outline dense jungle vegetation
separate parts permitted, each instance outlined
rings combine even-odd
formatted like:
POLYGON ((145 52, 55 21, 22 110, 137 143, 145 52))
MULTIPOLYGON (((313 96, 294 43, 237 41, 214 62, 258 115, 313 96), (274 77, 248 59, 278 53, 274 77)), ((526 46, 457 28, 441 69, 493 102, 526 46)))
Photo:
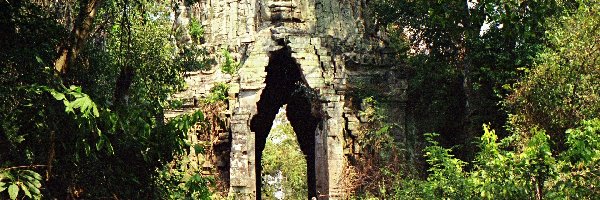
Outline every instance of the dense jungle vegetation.
MULTIPOLYGON (((409 84, 405 140, 398 141, 394 133, 398 126, 388 121, 387 112, 392 105, 376 95, 365 97, 362 101, 374 117, 361 139, 363 164, 353 168, 360 174, 348 186, 356 199, 599 199, 600 190, 600 1, 593 0, 367 0, 375 24, 384 34, 387 45, 394 48, 405 66, 409 84)), ((212 111, 227 100, 227 85, 217 85, 209 98, 199 100, 204 110, 165 121, 163 113, 182 104, 169 97, 185 88, 184 72, 208 69, 214 64, 205 50, 199 47, 203 32, 201 23, 193 20, 186 26, 176 25, 170 16, 179 5, 177 1, 120 0, 38 1, 0 0, 0 156, 0 199, 200 199, 223 198, 214 182, 214 177, 206 176, 185 157, 191 149, 203 153, 203 146, 190 146, 186 133, 198 123, 209 132, 214 125, 212 111), (191 41, 180 42, 186 33, 191 41)), ((286 186, 286 198, 303 199, 306 191, 304 167, 297 150, 284 157, 295 162, 280 162, 282 149, 298 147, 295 141, 282 139, 265 153, 265 172, 272 174, 284 173, 287 181, 262 189, 270 192, 286 186)), ((218 53, 227 58, 222 73, 235 74, 238 67, 225 49, 218 53)), ((281 124, 274 130, 281 139, 292 135, 289 124, 281 124)))
POLYGON ((376 114, 380 115, 379 126, 369 132, 380 146, 370 147, 375 180, 359 188, 357 198, 374 197, 389 199, 598 199, 600 178, 600 121, 599 117, 600 109, 600 3, 596 0, 524 0, 432 1, 376 0, 373 8, 381 27, 391 33, 389 43, 401 52, 409 69, 408 133, 403 143, 389 143, 394 138, 388 134, 394 126, 385 121, 386 107, 393 106, 382 103, 375 107, 376 114))

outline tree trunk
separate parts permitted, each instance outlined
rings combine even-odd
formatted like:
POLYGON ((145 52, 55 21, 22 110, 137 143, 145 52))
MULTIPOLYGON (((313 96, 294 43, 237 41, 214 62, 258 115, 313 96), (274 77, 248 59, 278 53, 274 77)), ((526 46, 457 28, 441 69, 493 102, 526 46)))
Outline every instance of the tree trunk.
POLYGON ((463 139, 469 140, 473 139, 475 135, 475 128, 473 124, 473 119, 474 107, 473 103, 474 97, 471 78, 470 79, 472 65, 470 59, 469 50, 467 46, 466 48, 467 43, 463 49, 462 68, 461 72, 463 77, 462 84, 463 93, 464 97, 464 106, 463 125, 463 129, 465 137, 467 137, 463 139))
POLYGON ((120 72, 119 76, 116 81, 116 85, 115 90, 113 102, 113 110, 116 110, 127 104, 127 102, 129 95, 130 88, 135 74, 132 68, 128 67, 124 67, 120 72))
POLYGON ((125 53, 123 58, 120 58, 121 68, 119 75, 116 82, 115 92, 113 98, 113 110, 118 110, 122 108, 127 104, 129 97, 130 92, 130 88, 132 84, 135 73, 134 69, 131 67, 128 59, 132 57, 131 51, 130 50, 132 39, 131 24, 129 20, 129 13, 128 9, 129 1, 125 0, 124 2, 125 6, 123 6, 122 14, 121 27, 123 31, 121 37, 120 51, 125 53))
POLYGON ((76 59, 79 52, 83 47, 93 27, 94 18, 98 7, 101 4, 102 0, 81 0, 80 3, 80 10, 70 35, 60 48, 58 57, 55 61, 54 66, 55 70, 61 74, 65 74, 68 70, 70 64, 76 59))
POLYGON ((474 68, 473 67, 473 47, 474 49, 473 41, 478 40, 480 30, 484 22, 485 16, 484 5, 477 5, 470 9, 468 3, 464 3, 464 8, 467 14, 463 21, 464 29, 463 27, 460 49, 459 59, 462 78, 462 86, 464 101, 464 109, 462 123, 463 134, 463 138, 466 150, 468 152, 466 156, 468 159, 472 159, 477 149, 472 145, 468 145, 481 131, 481 124, 477 120, 477 110, 481 109, 479 101, 480 95, 474 90, 472 77, 474 68))

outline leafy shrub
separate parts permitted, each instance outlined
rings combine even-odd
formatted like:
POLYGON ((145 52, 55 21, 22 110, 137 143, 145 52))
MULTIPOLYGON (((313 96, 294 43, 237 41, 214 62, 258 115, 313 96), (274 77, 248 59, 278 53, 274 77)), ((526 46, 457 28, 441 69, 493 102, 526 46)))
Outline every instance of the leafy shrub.
POLYGON ((204 30, 202 26, 199 21, 192 17, 192 19, 189 24, 189 33, 194 40, 197 41, 204 35, 204 30))
POLYGON ((227 83, 217 83, 210 89, 210 93, 209 95, 206 99, 207 102, 211 104, 214 103, 227 100, 228 96, 228 92, 229 86, 227 83))
POLYGON ((537 61, 532 69, 527 72, 523 80, 517 83, 514 92, 507 100, 508 104, 514 109, 515 113, 512 120, 519 127, 523 126, 527 127, 538 126, 547 130, 560 147, 564 142, 564 131, 577 125, 581 120, 599 117, 600 109, 600 75, 599 71, 600 45, 598 38, 600 34, 600 0, 578 0, 579 8, 573 13, 567 13, 553 24, 547 33, 550 43, 543 53, 537 54, 537 61))
MULTIPOLYGON (((583 121, 581 127, 566 131, 568 150, 557 156, 553 156, 550 147, 550 138, 543 130, 535 129, 530 130, 533 134, 525 143, 523 149, 513 148, 515 138, 507 138, 497 142, 496 132, 484 124, 484 135, 480 138, 479 145, 481 149, 473 162, 472 171, 464 171, 465 162, 455 158, 450 154, 451 150, 441 147, 434 139, 438 134, 428 134, 427 139, 431 145, 425 148, 428 165, 430 165, 428 178, 424 181, 411 179, 403 180, 395 180, 394 199, 547 199, 595 199, 600 193, 598 186, 600 182, 600 119, 583 121)), ((519 137, 518 133, 512 137, 519 137)))
POLYGON ((441 198, 444 199, 457 199, 468 197, 469 187, 467 179, 467 174, 462 170, 466 163, 465 162, 453 157, 450 153, 452 149, 446 149, 440 146, 433 138, 439 136, 438 134, 427 134, 427 140, 431 145, 425 148, 425 157, 427 157, 427 161, 432 167, 427 171, 430 173, 424 188, 427 199, 441 198))
MULTIPOLYGON (((169 18, 170 9, 167 2, 116 4, 100 4, 96 11, 105 23, 91 28, 98 31, 90 34, 67 74, 56 75, 52 67, 46 67, 43 63, 52 63, 61 40, 68 38, 69 22, 59 23, 61 14, 49 8, 64 3, 45 4, 45 8, 31 2, 2 1, 2 20, 9 27, 3 33, 8 39, 0 42, 11 49, 0 52, 6 59, 1 60, 0 81, 0 99, 0 166, 5 167, 45 165, 45 178, 49 180, 40 190, 47 198, 66 199, 112 198, 127 199, 153 199, 152 172, 166 160, 170 160, 185 147, 186 130, 182 130, 195 122, 163 123, 163 104, 172 93, 183 87, 185 70, 194 69, 201 66, 195 64, 203 55, 200 47, 179 54, 173 41, 173 23, 169 18), (112 15, 118 10, 124 11, 123 15, 112 15), (82 87, 68 87, 74 83, 82 87), (123 91, 123 96, 115 94, 123 91)), ((0 199, 9 199, 14 192, 18 199, 29 199, 24 189, 18 184, 15 192, 12 180, 3 175, 2 184, 7 187, 0 194, 0 199)), ((8 174, 13 177, 27 177, 17 170, 11 170, 8 174)), ((15 183, 27 184, 20 178, 15 183)))
POLYGON ((559 156, 560 160, 558 163, 559 174, 555 182, 552 183, 552 188, 548 194, 549 197, 559 199, 594 199, 600 196, 600 118, 591 120, 584 121, 579 128, 571 129, 566 132, 567 136, 566 143, 569 148, 559 156))
POLYGON ((349 174, 356 173, 361 175, 352 178, 351 182, 344 184, 351 190, 356 191, 356 196, 353 198, 363 199, 375 196, 386 199, 394 197, 394 193, 402 188, 408 188, 403 185, 406 178, 412 177, 416 177, 416 159, 413 159, 415 154, 415 143, 407 136, 405 142, 400 142, 398 138, 399 131, 401 127, 399 124, 389 121, 389 109, 391 105, 378 101, 374 96, 368 96, 361 99, 360 109, 358 116, 363 121, 369 122, 362 126, 362 129, 350 136, 360 145, 359 149, 362 155, 358 157, 355 166, 356 171, 349 174))
POLYGON ((214 61, 208 58, 208 52, 203 48, 193 44, 188 45, 183 45, 178 57, 174 60, 176 61, 176 65, 180 66, 184 71, 211 70, 211 63, 214 61))
POLYGON ((225 59, 225 62, 222 67, 221 70, 223 73, 234 75, 233 74, 237 73, 237 72, 239 68, 239 63, 236 63, 228 50, 224 49, 223 50, 223 55, 225 59))
POLYGON ((209 176, 203 176, 199 168, 190 165, 190 160, 185 156, 183 156, 170 163, 163 168, 157 171, 158 175, 154 182, 157 186, 157 196, 161 199, 196 199, 209 200, 212 195, 210 188, 214 183, 214 178, 209 176))
POLYGON ((167 108, 174 109, 178 109, 182 108, 184 103, 183 101, 178 99, 173 99, 175 100, 171 100, 167 102, 168 104, 167 103, 167 108))
MULTIPOLYGON (((155 195, 161 199, 210 199, 212 193, 209 188, 214 184, 214 178, 209 176, 203 176, 200 169, 197 164, 192 164, 188 156, 188 152, 184 151, 179 151, 174 160, 165 165, 161 168, 156 170, 157 176, 153 179, 157 190, 155 195)), ((181 115, 171 119, 167 125, 173 131, 177 132, 181 146, 188 146, 192 145, 181 139, 187 137, 188 132, 197 122, 205 120, 203 112, 197 111, 196 113, 181 115)), ((202 153, 204 153, 202 146, 196 144, 194 147, 195 153, 200 154, 197 158, 203 158, 202 153)))
POLYGON ((22 191, 23 195, 31 199, 41 199, 42 196, 40 191, 42 178, 41 175, 36 172, 31 170, 17 169, 0 169, 0 197, 3 197, 2 193, 6 190, 10 199, 13 200, 17 199, 19 196, 19 192, 22 191))

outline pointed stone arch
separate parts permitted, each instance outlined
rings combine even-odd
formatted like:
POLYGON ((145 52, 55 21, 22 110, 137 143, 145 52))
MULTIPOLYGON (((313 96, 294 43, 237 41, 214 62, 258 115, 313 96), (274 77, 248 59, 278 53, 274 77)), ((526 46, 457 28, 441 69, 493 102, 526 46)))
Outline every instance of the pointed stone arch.
POLYGON ((260 96, 260 100, 257 103, 257 112, 252 118, 250 124, 250 130, 255 133, 255 153, 256 193, 257 197, 261 197, 261 177, 262 167, 260 163, 268 135, 272 126, 273 121, 281 106, 287 105, 287 116, 296 134, 301 150, 305 156, 307 161, 307 175, 308 195, 312 197, 317 195, 316 184, 315 155, 315 135, 317 127, 321 120, 317 113, 313 113, 313 107, 320 105, 315 103, 315 99, 314 91, 308 87, 300 66, 292 56, 292 53, 289 47, 285 46, 278 50, 271 52, 269 58, 269 63, 266 68, 267 73, 265 83, 266 85, 260 96))

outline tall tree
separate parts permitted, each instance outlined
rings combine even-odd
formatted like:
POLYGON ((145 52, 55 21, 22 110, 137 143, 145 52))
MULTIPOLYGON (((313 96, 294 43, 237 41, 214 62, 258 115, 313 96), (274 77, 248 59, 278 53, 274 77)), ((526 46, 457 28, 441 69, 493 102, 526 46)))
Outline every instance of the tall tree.
MULTIPOLYGON (((556 0, 498 0, 464 1, 453 0, 445 1, 435 1, 421 0, 411 1, 399 0, 395 1, 377 0, 374 7, 379 22, 393 29, 398 29, 406 35, 407 42, 412 48, 413 53, 409 59, 413 73, 410 77, 410 92, 409 105, 414 111, 415 125, 418 132, 440 132, 449 145, 463 144, 463 147, 469 147, 472 139, 481 134, 481 124, 491 122, 493 127, 498 128, 505 124, 506 115, 499 103, 502 97, 508 93, 506 85, 513 83, 518 79, 521 68, 526 68, 532 64, 533 58, 545 43, 545 22, 541 19, 554 17, 561 9, 556 0)), ((469 154, 475 149, 465 149, 464 154, 469 154)))
POLYGON ((17 177, 24 173, 40 175, 47 171, 45 180, 36 179, 33 189, 26 191, 38 191, 45 197, 64 199, 89 198, 100 198, 153 199, 156 185, 152 184, 157 167, 172 159, 175 154, 181 153, 186 130, 197 121, 198 117, 182 117, 176 126, 161 120, 163 109, 168 106, 167 99, 171 94, 182 87, 185 67, 176 61, 180 59, 171 40, 172 34, 168 2, 131 1, 123 0, 79 0, 78 11, 73 24, 61 20, 60 4, 10 0, 0 2, 0 44, 7 48, 0 49, 0 113, 0 199, 21 199, 25 190, 23 181, 4 177, 17 177), (123 104, 118 113, 111 109, 118 75, 124 65, 136 73, 127 85, 130 104, 123 104), (12 187, 10 192, 4 189, 4 185, 12 187))
POLYGON ((600 117, 600 2, 596 0, 578 0, 578 8, 574 11, 567 12, 564 17, 558 20, 553 20, 548 31, 549 44, 547 48, 538 55, 534 67, 527 71, 523 79, 517 83, 514 91, 506 101, 514 114, 511 119, 515 126, 527 134, 527 128, 537 126, 546 130, 554 139, 559 150, 564 150, 564 134, 566 130, 577 126, 584 120, 588 120, 600 117))
POLYGON ((90 36, 90 33, 94 26, 93 26, 96 13, 98 7, 102 2, 104 0, 81 0, 79 13, 74 23, 73 28, 68 39, 61 45, 58 56, 54 62, 54 66, 55 70, 62 74, 67 73, 69 67, 74 61, 77 57, 80 51, 84 46, 87 40, 90 36))

